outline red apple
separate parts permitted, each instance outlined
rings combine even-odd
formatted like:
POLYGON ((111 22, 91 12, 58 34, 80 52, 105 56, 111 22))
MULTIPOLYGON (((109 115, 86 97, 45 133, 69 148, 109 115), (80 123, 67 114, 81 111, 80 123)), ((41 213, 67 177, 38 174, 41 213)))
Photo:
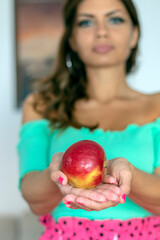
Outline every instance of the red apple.
POLYGON ((62 172, 67 176, 68 180, 69 183, 75 187, 82 188, 88 188, 86 189, 92 188, 100 184, 103 178, 103 168, 106 163, 106 157, 105 152, 101 145, 93 141, 89 140, 83 140, 75 143, 70 146, 65 152, 62 158, 61 169, 62 172))

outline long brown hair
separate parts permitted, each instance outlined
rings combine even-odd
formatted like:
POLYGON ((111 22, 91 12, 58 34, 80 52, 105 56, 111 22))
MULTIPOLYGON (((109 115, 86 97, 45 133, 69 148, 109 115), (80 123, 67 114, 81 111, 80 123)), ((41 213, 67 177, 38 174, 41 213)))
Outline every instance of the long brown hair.
MULTIPOLYGON (((52 76, 42 81, 38 81, 38 92, 37 97, 35 100, 34 107, 38 112, 39 100, 43 100, 44 106, 45 106, 41 112, 44 118, 48 119, 53 127, 60 128, 64 128, 70 125, 77 127, 81 126, 75 120, 73 116, 74 105, 76 101, 83 98, 87 98, 86 89, 87 83, 86 74, 85 70, 84 65, 78 56, 71 48, 69 43, 69 39, 72 33, 73 27, 75 20, 77 9, 79 5, 83 0, 67 0, 64 5, 63 9, 64 31, 63 35, 61 39, 58 53, 56 61, 56 66, 54 72, 52 76), (68 69, 66 65, 66 59, 69 58, 72 62, 72 68, 68 69)), ((138 27, 139 29, 139 37, 140 35, 140 26, 136 10, 134 5, 131 0, 120 0, 126 8, 131 18, 133 26, 138 27)), ((132 71, 135 66, 136 62, 136 57, 138 49, 138 42, 134 49, 131 50, 131 53, 126 63, 126 74, 128 74, 132 71)))

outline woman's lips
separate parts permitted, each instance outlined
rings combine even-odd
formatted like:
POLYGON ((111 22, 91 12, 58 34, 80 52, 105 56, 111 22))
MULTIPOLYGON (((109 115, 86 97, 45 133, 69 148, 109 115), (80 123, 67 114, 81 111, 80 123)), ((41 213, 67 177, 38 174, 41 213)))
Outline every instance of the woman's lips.
POLYGON ((93 47, 93 51, 97 53, 106 53, 113 49, 114 48, 110 45, 101 45, 93 47))

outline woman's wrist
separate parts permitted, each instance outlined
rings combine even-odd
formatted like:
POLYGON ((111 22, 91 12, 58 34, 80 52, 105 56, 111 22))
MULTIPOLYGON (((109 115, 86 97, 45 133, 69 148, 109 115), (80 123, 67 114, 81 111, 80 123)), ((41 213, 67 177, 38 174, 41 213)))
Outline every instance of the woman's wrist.
POLYGON ((135 168, 129 161, 129 165, 133 176, 135 169, 135 168))
POLYGON ((129 197, 133 194, 134 190, 134 180, 135 176, 136 168, 134 165, 129 162, 129 164, 131 171, 132 175, 131 188, 130 192, 129 197))

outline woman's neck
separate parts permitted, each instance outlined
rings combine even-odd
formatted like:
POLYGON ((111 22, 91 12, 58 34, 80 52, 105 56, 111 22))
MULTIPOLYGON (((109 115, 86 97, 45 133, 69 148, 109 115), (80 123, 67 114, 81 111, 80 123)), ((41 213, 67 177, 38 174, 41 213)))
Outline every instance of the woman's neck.
POLYGON ((108 69, 104 68, 105 69, 100 68, 94 69, 96 68, 87 67, 86 69, 88 85, 87 90, 88 97, 97 101, 98 102, 105 103, 109 101, 111 101, 117 98, 128 98, 130 95, 131 90, 127 84, 126 81, 126 76, 125 69, 121 67, 107 68, 108 69))

